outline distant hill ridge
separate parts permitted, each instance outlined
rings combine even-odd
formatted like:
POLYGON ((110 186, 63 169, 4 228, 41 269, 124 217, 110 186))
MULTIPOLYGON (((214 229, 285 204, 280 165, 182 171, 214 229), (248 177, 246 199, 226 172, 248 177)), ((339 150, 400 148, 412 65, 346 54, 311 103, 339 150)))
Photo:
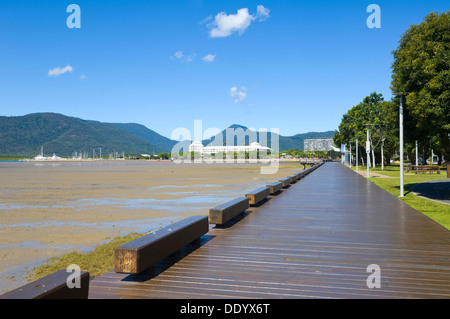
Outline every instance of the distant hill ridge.
MULTIPOLYGON (((0 156, 36 156, 43 146, 44 152, 48 157, 54 153, 59 156, 72 156, 75 152, 82 153, 87 152, 91 157, 94 151, 97 157, 101 152, 104 157, 115 152, 129 154, 157 154, 163 152, 170 152, 173 146, 179 142, 163 136, 141 124, 133 123, 107 123, 89 120, 85 120, 56 113, 34 113, 22 116, 0 116, 0 156)), ((280 150, 299 149, 303 150, 304 139, 331 137, 335 134, 333 130, 325 132, 314 132, 299 134, 289 137, 279 136, 280 150)), ((233 123, 230 128, 240 128, 245 131, 247 127, 233 123)), ((215 138, 203 141, 204 146, 215 138)), ((225 129, 222 133, 226 142, 225 129)))
MULTIPOLYGON (((248 145, 252 142, 256 141, 273 149, 272 142, 272 137, 276 138, 278 135, 279 147, 279 151, 294 149, 304 150, 304 139, 331 138, 334 136, 334 131, 318 132, 311 132, 299 134, 292 136, 284 136, 275 133, 271 133, 269 129, 264 135, 266 136, 261 136, 260 132, 256 131, 255 133, 256 140, 253 140, 251 134, 245 134, 247 133, 251 133, 247 127, 238 124, 234 124, 228 127, 233 129, 232 133, 239 133, 242 135, 235 134, 233 145, 237 145, 240 141, 244 141, 244 144, 248 145)), ((209 139, 202 140, 203 145, 221 145, 221 143, 227 143, 226 129, 209 139)))

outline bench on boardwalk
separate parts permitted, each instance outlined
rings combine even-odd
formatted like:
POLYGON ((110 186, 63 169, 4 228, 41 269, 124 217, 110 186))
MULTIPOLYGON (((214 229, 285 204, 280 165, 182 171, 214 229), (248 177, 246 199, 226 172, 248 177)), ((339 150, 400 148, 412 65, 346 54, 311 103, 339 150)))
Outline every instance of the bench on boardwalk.
POLYGON ((270 195, 272 195, 276 194, 281 191, 282 187, 282 182, 275 182, 265 186, 269 188, 270 195))
POLYGON ((129 242, 120 246, 115 249, 115 272, 120 273, 139 274, 150 268, 163 259, 179 251, 185 246, 197 240, 209 231, 208 216, 192 216, 185 219, 158 230, 142 237, 129 242))
POLYGON ((287 178, 281 179, 278 181, 282 183, 282 188, 286 188, 289 187, 290 183, 290 177, 285 177, 287 178))
POLYGON ((249 198, 245 197, 240 197, 219 205, 215 207, 210 209, 209 214, 209 223, 211 224, 222 225, 226 223, 230 220, 242 213, 249 208, 249 198))
POLYGON ((80 277, 76 280, 79 280, 79 287, 75 286, 71 288, 67 285, 68 280, 71 281, 70 276, 74 274, 64 269, 62 269, 44 277, 29 283, 23 286, 10 291, 0 296, 0 299, 88 299, 89 283, 89 272, 80 271, 80 277))
POLYGON ((261 187, 259 188, 254 190, 246 194, 245 193, 245 197, 249 198, 249 204, 252 205, 256 205, 267 198, 270 194, 270 190, 269 187, 261 187))

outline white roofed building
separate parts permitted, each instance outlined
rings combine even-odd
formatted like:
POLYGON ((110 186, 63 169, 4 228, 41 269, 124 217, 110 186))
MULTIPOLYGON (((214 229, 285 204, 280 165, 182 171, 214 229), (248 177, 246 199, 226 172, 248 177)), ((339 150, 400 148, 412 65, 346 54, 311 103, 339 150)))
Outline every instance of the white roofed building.
POLYGON ((262 146, 257 142, 253 142, 249 145, 237 146, 228 146, 224 145, 218 146, 204 146, 200 141, 194 141, 189 147, 189 152, 197 152, 202 154, 213 154, 223 152, 227 153, 230 152, 243 152, 260 151, 264 151, 268 152, 272 150, 268 147, 262 146))

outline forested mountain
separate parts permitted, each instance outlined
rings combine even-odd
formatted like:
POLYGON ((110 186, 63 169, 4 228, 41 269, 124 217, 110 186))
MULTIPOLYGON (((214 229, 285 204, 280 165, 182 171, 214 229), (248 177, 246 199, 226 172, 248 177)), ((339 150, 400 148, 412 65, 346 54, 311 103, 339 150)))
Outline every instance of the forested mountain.
MULTIPOLYGON (((171 152, 173 146, 178 142, 163 136, 140 124, 132 123, 104 123, 96 121, 86 120, 55 113, 35 113, 22 116, 16 116, 10 117, 0 116, 0 156, 34 156, 39 154, 43 147, 45 156, 53 155, 70 157, 76 154, 100 155, 107 156, 112 153, 139 154, 158 154, 162 152, 171 152)), ((311 138, 333 138, 334 131, 314 132, 299 134, 292 136, 278 136, 279 142, 279 150, 299 149, 303 151, 304 139, 311 138)), ((243 139, 247 145, 255 140, 249 140, 249 134, 253 134, 244 126, 234 124, 229 127, 232 134, 247 134, 243 139)), ((267 135, 267 145, 271 147, 270 131, 267 135)), ((256 141, 261 141, 260 132, 255 132, 256 141)), ((226 142, 226 130, 222 130, 223 142, 226 142)), ((202 141, 204 145, 209 144, 214 138, 202 141)), ((240 141, 236 136, 234 143, 238 145, 240 141)))
POLYGON ((111 153, 139 154, 144 153, 152 154, 167 151, 164 147, 153 144, 125 130, 111 124, 84 120, 55 113, 35 113, 29 115, 13 117, 0 117, 0 155, 31 156, 39 154, 42 146, 46 155, 50 156, 54 153, 59 156, 72 156, 76 151, 78 154, 88 152, 91 157, 95 150, 97 156, 101 153, 106 156, 111 153))
POLYGON ((300 150, 304 150, 304 139, 327 138, 332 138, 334 135, 334 131, 318 132, 312 132, 297 134, 293 136, 283 136, 269 131, 263 134, 257 131, 253 131, 244 126, 236 124, 234 124, 222 131, 222 132, 211 138, 203 140, 202 142, 205 146, 211 143, 211 145, 223 145, 220 143, 227 143, 227 129, 230 129, 229 133, 234 137, 233 145, 237 145, 244 140, 244 144, 248 145, 253 142, 260 142, 260 144, 273 148, 272 141, 272 137, 276 138, 276 135, 278 135, 279 145, 279 151, 294 149, 300 150))

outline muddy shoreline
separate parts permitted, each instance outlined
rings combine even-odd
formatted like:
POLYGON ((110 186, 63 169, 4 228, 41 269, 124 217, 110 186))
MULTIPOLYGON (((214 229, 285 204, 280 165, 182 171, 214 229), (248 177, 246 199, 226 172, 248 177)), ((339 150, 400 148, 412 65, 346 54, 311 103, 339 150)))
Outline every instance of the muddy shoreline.
POLYGON ((122 161, 94 161, 90 162, 0 162, 1 183, 0 188, 0 294, 24 284, 26 275, 33 267, 43 264, 47 258, 61 255, 75 250, 82 251, 89 251, 99 244, 118 236, 133 232, 147 232, 192 215, 207 215, 210 208, 238 196, 243 196, 246 192, 289 175, 300 170, 300 165, 291 162, 281 163, 276 174, 261 174, 260 170, 261 164, 250 163, 196 164, 176 164, 172 162, 122 161))

